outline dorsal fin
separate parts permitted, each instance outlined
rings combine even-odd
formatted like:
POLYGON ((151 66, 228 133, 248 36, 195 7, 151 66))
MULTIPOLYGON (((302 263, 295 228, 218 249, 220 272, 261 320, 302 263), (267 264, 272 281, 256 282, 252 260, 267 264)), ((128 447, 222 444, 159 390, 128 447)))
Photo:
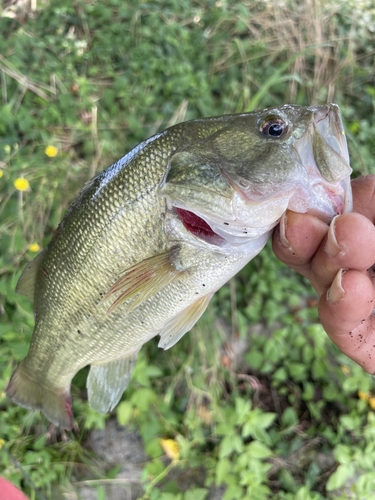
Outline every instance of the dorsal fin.
POLYGON ((16 292, 25 296, 34 302, 34 294, 36 275, 38 270, 40 266, 41 261, 45 251, 42 251, 26 266, 22 273, 16 286, 16 292))
POLYGON ((127 386, 130 380, 137 358, 139 350, 138 350, 122 358, 99 365, 91 364, 90 371, 87 380, 88 398, 90 406, 97 411, 101 413, 105 413, 112 410, 116 406, 127 386))

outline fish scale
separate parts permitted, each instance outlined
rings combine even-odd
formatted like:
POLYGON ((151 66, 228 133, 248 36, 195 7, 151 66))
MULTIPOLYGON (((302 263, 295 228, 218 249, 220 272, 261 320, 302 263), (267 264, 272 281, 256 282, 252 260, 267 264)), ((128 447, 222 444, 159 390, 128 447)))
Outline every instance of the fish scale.
POLYGON ((117 404, 129 381, 139 351, 143 343, 160 334, 159 347, 170 348, 194 325, 206 308, 212 295, 262 249, 273 229, 286 209, 313 213, 328 222, 340 209, 350 210, 350 170, 346 143, 338 107, 332 104, 318 107, 283 106, 250 113, 195 120, 177 125, 145 141, 86 184, 71 205, 47 247, 23 272, 16 290, 34 300, 35 326, 28 355, 15 370, 7 389, 7 396, 25 408, 40 408, 52 423, 70 429, 73 424, 69 386, 73 377, 84 366, 91 365, 87 382, 89 402, 98 411, 107 412, 117 404), (278 136, 269 135, 269 129, 277 131, 278 136))

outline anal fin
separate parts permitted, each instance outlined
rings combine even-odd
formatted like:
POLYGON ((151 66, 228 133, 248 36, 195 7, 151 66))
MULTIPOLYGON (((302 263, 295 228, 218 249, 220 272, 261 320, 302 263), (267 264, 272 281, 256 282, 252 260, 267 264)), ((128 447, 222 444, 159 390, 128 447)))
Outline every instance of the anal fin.
POLYGON ((168 321, 160 334, 160 339, 158 347, 165 349, 168 349, 178 342, 184 334, 191 330, 191 329, 205 311, 211 298, 212 298, 213 294, 209 294, 199 299, 168 321))
POLYGON ((99 365, 91 364, 90 370, 87 381, 88 397, 89 403, 92 408, 101 413, 105 413, 112 410, 117 404, 129 383, 137 358, 139 349, 125 357, 99 365))
POLYGON ((133 301, 130 305, 127 313, 139 306, 143 302, 160 291, 173 281, 181 272, 176 269, 172 264, 173 259, 180 249, 179 247, 175 247, 168 252, 146 259, 128 269, 114 284, 108 291, 101 302, 120 292, 118 296, 109 308, 107 314, 129 299, 135 297, 133 301))

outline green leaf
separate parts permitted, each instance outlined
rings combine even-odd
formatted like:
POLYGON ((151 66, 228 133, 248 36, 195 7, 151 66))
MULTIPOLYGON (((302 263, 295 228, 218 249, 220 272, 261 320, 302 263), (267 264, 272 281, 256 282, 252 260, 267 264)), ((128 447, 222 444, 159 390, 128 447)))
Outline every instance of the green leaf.
POLYGON ((149 497, 152 498, 150 499, 155 498, 158 500, 181 500, 186 497, 181 496, 183 495, 182 494, 178 494, 167 492, 159 492, 156 494, 157 489, 154 489, 152 493, 154 496, 149 497))
POLYGON ((195 489, 188 490, 185 494, 183 498, 185 499, 183 500, 205 500, 209 492, 207 489, 203 488, 193 488, 195 489))
POLYGON ((131 397, 131 400, 134 406, 136 406, 140 411, 144 412, 148 410, 151 403, 155 401, 156 401, 157 397, 156 393, 151 389, 146 387, 144 388, 138 389, 136 393, 131 397))
POLYGON ((225 436, 220 445, 220 449, 219 456, 221 458, 223 458, 229 455, 234 451, 241 453, 243 448, 243 444, 242 440, 240 436, 236 434, 231 434, 226 436, 225 436))
POLYGON ((339 444, 335 447, 334 452, 334 458, 341 464, 347 464, 351 463, 353 459, 352 455, 354 450, 352 449, 354 448, 343 444, 339 444))
POLYGON ((304 364, 295 362, 296 363, 290 363, 288 366, 290 375, 294 380, 299 381, 305 380, 306 376, 306 367, 304 364))
POLYGON ((350 430, 354 430, 359 428, 361 423, 361 420, 359 416, 352 414, 350 415, 343 415, 340 419, 341 424, 347 429, 350 430))
POLYGON ((162 376, 163 372, 160 367, 154 365, 150 365, 146 367, 146 372, 149 378, 154 378, 162 376))
POLYGON ((216 485, 219 485, 226 482, 227 475, 229 474, 232 468, 231 462, 228 459, 224 458, 218 461, 215 472, 215 479, 216 485))
POLYGON ((250 367, 256 370, 261 368, 264 362, 264 357, 263 353, 258 350, 254 349, 255 350, 250 350, 250 351, 246 356, 246 360, 250 367))
POLYGON ((102 485, 98 485, 97 488, 97 500, 106 500, 107 496, 106 497, 106 492, 103 486, 102 485))
POLYGON ((259 419, 258 420, 257 425, 262 429, 267 429, 274 421, 276 417, 276 414, 274 413, 269 412, 265 412, 261 414, 259 419))
POLYGON ((352 463, 345 464, 339 465, 335 472, 329 477, 326 487, 327 491, 331 491, 340 488, 352 478, 355 472, 354 464, 352 463))
POLYGON ((163 453, 163 449, 161 446, 159 437, 156 437, 156 438, 149 440, 146 445, 145 448, 146 453, 152 458, 156 458, 161 456, 163 453))
POLYGON ((304 487, 299 488, 297 492, 294 500, 313 500, 318 498, 316 494, 310 492, 309 488, 306 486, 302 486, 304 487))
POLYGON ((244 494, 243 490, 241 486, 234 484, 230 484, 232 485, 229 485, 225 492, 223 496, 223 500, 244 500, 244 494))
POLYGON ((343 390, 346 392, 353 392, 358 390, 360 381, 357 378, 353 376, 353 377, 347 377, 343 384, 343 390))
POLYGON ((298 422, 298 417, 296 412, 293 407, 289 407, 284 410, 282 417, 282 421, 283 425, 287 427, 291 427, 295 426, 298 422))
POLYGON ((249 400, 246 400, 242 398, 236 398, 235 403, 236 414, 237 420, 237 425, 241 425, 246 419, 251 409, 251 404, 249 400))
POLYGON ((258 441, 254 441, 249 444, 247 448, 248 452, 252 457, 260 459, 266 458, 272 455, 273 455, 273 453, 267 446, 262 443, 258 441))
POLYGON ((117 418, 119 424, 121 425, 125 425, 131 418, 133 411, 133 406, 131 402, 129 401, 123 401, 117 406, 116 410, 117 418))
POLYGON ((111 479, 115 479, 121 470, 122 467, 120 465, 116 465, 116 466, 111 468, 111 469, 106 472, 106 478, 111 479))
POLYGON ((282 382, 286 380, 287 380, 288 376, 286 369, 283 367, 278 368, 273 375, 273 379, 282 382))

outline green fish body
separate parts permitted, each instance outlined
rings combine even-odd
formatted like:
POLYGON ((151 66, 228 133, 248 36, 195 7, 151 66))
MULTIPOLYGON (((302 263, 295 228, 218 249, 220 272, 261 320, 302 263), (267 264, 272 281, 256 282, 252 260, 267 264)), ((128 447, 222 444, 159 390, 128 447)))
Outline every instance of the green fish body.
POLYGON ((205 310, 212 295, 260 251, 286 209, 312 213, 327 221, 337 214, 351 209, 350 170, 345 137, 338 107, 330 104, 316 107, 284 106, 251 113, 195 120, 174 126, 148 139, 89 182, 76 197, 46 248, 25 268, 16 290, 34 300, 35 327, 28 355, 15 370, 6 392, 13 401, 24 407, 41 409, 54 424, 70 429, 73 421, 70 397, 70 384, 73 377, 84 366, 91 365, 87 382, 89 402, 99 412, 111 410, 118 402, 129 381, 139 351, 143 343, 160 334, 159 346, 167 349, 176 343, 195 323, 205 310))

